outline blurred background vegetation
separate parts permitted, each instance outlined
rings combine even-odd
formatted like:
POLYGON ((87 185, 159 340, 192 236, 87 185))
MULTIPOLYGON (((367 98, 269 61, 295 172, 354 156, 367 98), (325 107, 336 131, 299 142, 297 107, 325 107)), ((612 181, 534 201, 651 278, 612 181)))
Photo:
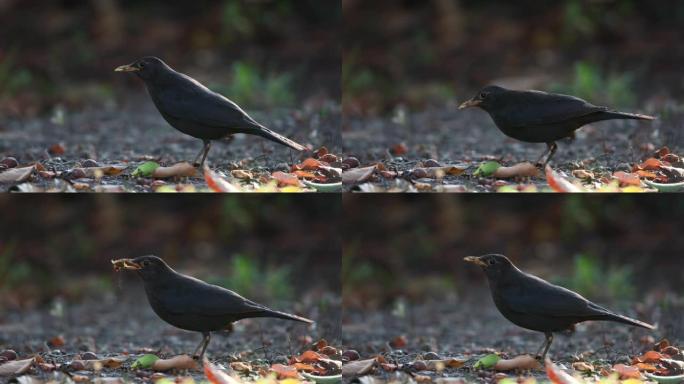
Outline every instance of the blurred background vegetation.
POLYGON ((684 61, 684 49, 681 43, 684 38, 684 2, 676 0, 649 2, 634 0, 564 0, 560 1, 448 0, 343 0, 343 107, 345 114, 386 114, 398 106, 420 109, 432 104, 455 103, 471 96, 484 85, 494 83, 519 88, 534 88, 573 94, 600 103, 632 108, 637 102, 659 104, 684 96, 684 83, 680 69, 684 61))
POLYGON ((247 108, 290 107, 306 104, 320 105, 324 99, 338 100, 340 92, 339 78, 341 61, 340 28, 341 8, 338 0, 260 0, 222 1, 200 0, 188 2, 113 0, 77 1, 0 0, 0 116, 29 116, 41 113, 57 104, 73 108, 87 104, 108 105, 124 99, 131 94, 129 88, 142 89, 142 84, 132 76, 121 76, 112 72, 115 67, 147 55, 159 56, 173 67, 192 76, 247 108))
POLYGON ((340 237, 338 232, 340 204, 331 204, 331 199, 310 197, 303 198, 275 196, 248 199, 232 196, 219 198, 155 199, 112 196, 96 196, 74 199, 46 196, 22 198, 0 197, 0 210, 3 218, 0 222, 0 309, 31 308, 38 305, 49 304, 57 298, 71 302, 101 297, 119 291, 130 283, 140 284, 132 273, 114 273, 109 260, 152 254, 162 257, 175 269, 227 287, 257 301, 300 300, 305 297, 315 301, 340 296, 340 237))
POLYGON ((342 276, 344 306, 354 308, 392 307, 399 302, 441 301, 480 294, 488 294, 484 276, 479 269, 463 261, 464 256, 490 253, 503 253, 522 269, 577 291, 597 301, 619 301, 649 297, 660 300, 666 297, 682 298, 679 288, 684 282, 682 273, 684 245, 681 229, 684 223, 684 200, 675 196, 644 197, 637 199, 627 196, 436 196, 428 198, 382 196, 378 199, 344 196, 343 249, 342 276))

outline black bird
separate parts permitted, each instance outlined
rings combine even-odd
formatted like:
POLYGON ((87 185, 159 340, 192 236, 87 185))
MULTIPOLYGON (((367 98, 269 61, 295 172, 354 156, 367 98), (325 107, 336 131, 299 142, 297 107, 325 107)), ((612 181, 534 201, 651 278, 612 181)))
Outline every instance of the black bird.
POLYGON ((528 329, 543 332, 546 338, 537 354, 543 349, 540 359, 544 359, 553 339, 553 332, 560 332, 573 329, 575 323, 591 320, 613 321, 654 330, 652 325, 617 314, 586 299, 579 294, 524 272, 517 268, 507 257, 497 254, 488 254, 481 256, 468 256, 464 260, 482 267, 487 277, 493 300, 497 308, 504 317, 518 326, 528 329))
POLYGON ((161 319, 174 326, 186 330, 201 332, 204 337, 192 355, 197 357, 197 352, 201 346, 201 351, 198 357, 201 360, 210 341, 210 332, 223 330, 231 331, 233 322, 247 318, 267 317, 291 320, 310 324, 314 321, 302 317, 270 309, 262 305, 249 300, 232 291, 219 286, 213 285, 175 271, 170 267, 159 257, 150 255, 129 259, 112 260, 115 270, 127 269, 136 271, 142 279, 148 300, 153 310, 161 319))
POLYGON ((477 106, 489 113, 497 127, 507 136, 526 142, 539 143, 547 143, 547 149, 540 157, 536 164, 546 165, 554 154, 557 148, 555 141, 568 137, 574 137, 574 131, 587 124, 603 120, 618 119, 652 120, 656 117, 610 110, 606 107, 597 106, 573 96, 530 90, 525 91, 511 90, 494 85, 490 85, 483 88, 476 96, 460 105, 459 109, 477 106), (540 161, 547 155, 545 162, 540 161))
POLYGON ((144 81, 149 94, 158 110, 167 122, 179 131, 196 138, 202 139, 204 144, 202 149, 194 161, 196 166, 199 156, 203 156, 199 165, 203 165, 211 146, 211 141, 226 138, 235 133, 241 133, 257 135, 299 151, 304 151, 305 147, 261 125, 252 118, 236 104, 222 95, 212 91, 194 79, 186 75, 175 71, 159 58, 155 57, 145 57, 130 64, 117 67, 114 71, 121 72, 133 72, 144 81))

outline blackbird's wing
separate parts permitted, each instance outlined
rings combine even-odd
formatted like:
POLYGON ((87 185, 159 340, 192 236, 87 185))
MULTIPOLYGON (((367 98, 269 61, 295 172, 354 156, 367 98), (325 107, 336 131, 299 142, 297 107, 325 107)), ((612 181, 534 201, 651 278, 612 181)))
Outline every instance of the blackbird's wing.
POLYGON ((576 97, 567 95, 547 93, 539 91, 510 91, 516 95, 509 100, 516 100, 502 109, 500 116, 506 116, 506 120, 514 127, 529 126, 559 123, 600 111, 606 111, 608 108, 596 106, 576 97))
POLYGON ((251 130, 260 131, 263 127, 253 119, 235 103, 223 96, 209 89, 194 79, 184 74, 174 73, 171 83, 174 87, 172 92, 157 85, 152 85, 151 94, 156 103, 162 108, 164 113, 174 118, 189 121, 207 126, 224 127, 241 130, 247 134, 251 130))
POLYGON ((500 294, 504 296, 506 301, 515 312, 546 316, 552 315, 555 317, 584 317, 610 313, 608 310, 593 303, 576 293, 562 287, 551 284, 535 276, 525 274, 526 279, 516 280, 525 282, 501 290, 500 294))
POLYGON ((210 284, 189 276, 182 276, 172 285, 175 292, 171 295, 166 295, 166 297, 172 297, 173 305, 166 306, 172 314, 176 309, 178 314, 194 314, 206 316, 228 316, 257 314, 269 309, 268 308, 245 298, 234 292, 225 288, 210 284))

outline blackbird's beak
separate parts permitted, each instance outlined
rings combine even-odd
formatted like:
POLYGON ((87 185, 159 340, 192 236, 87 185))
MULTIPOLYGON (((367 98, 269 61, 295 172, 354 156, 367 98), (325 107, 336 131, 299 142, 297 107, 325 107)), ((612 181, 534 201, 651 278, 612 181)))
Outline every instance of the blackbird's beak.
POLYGON ((134 64, 136 63, 131 63, 133 64, 123 65, 118 67, 113 71, 118 72, 131 72, 138 71, 141 69, 134 64))
POLYGON ((464 261, 478 265, 482 267, 486 267, 487 265, 487 263, 486 263, 479 258, 481 257, 475 256, 468 256, 464 258, 464 261))
POLYGON ((478 106, 482 101, 483 100, 475 99, 471 99, 462 103, 458 108, 459 110, 462 109, 478 106))
POLYGON ((130 270, 137 270, 142 269, 142 266, 131 259, 120 259, 116 260, 111 260, 112 265, 113 264, 115 271, 119 271, 123 269, 130 270))

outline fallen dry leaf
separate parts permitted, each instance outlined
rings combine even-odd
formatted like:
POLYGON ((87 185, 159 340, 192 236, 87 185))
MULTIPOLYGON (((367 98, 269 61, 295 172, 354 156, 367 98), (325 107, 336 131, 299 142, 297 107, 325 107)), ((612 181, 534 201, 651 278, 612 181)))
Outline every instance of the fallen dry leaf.
POLYGON ((203 364, 205 376, 207 377, 208 381, 214 384, 241 384, 241 381, 234 378, 227 373, 221 370, 215 365, 210 362, 205 358, 203 364))
POLYGON ((297 369, 291 366, 287 366, 282 364, 273 364, 270 369, 270 371, 275 372, 279 380, 290 378, 295 379, 299 378, 297 369))
POLYGON ((622 171, 618 171, 613 174, 613 178, 619 181, 620 186, 641 186, 641 181, 639 177, 636 173, 627 173, 622 171))
POLYGON ((109 357, 104 359, 92 360, 73 360, 72 363, 81 364, 85 370, 93 370, 98 371, 104 368, 118 368, 129 358, 125 356, 118 356, 116 357, 109 357))
POLYGON ((390 149, 390 153, 395 156, 400 156, 407 153, 408 151, 408 147, 403 143, 393 145, 390 149))
POLYGON ((250 365, 243 362, 238 361, 236 362, 232 362, 230 363, 230 367, 234 370, 238 372, 245 373, 247 373, 252 371, 252 367, 250 365))
POLYGON ((289 173, 285 173, 281 171, 277 171, 272 174, 272 178, 277 181, 279 187, 292 186, 298 187, 301 186, 299 179, 296 175, 289 173))
POLYGON ((666 357, 662 355, 662 354, 656 351, 651 350, 646 352, 642 355, 634 358, 632 363, 656 363, 662 359, 666 357))
POLYGON ((17 183, 26 181, 32 174, 35 167, 34 165, 28 167, 12 168, 1 173, 0 174, 0 183, 17 183))
POLYGON ((542 367, 538 360, 533 357, 529 355, 523 355, 508 359, 501 359, 494 365, 494 369, 498 371, 520 370, 535 369, 541 369, 542 367))
POLYGON ((184 177, 191 177, 197 175, 197 169, 188 162, 182 162, 173 165, 169 167, 165 167, 161 166, 156 168, 153 172, 151 176, 154 178, 184 177))
POLYGON ((581 362, 576 362, 572 364, 572 368, 577 371, 584 372, 593 372, 594 370, 594 366, 588 363, 580 361, 581 362))
POLYGON ((657 369, 657 367, 651 364, 645 363, 638 363, 633 365, 635 367, 641 371, 650 372, 655 372, 657 369))
POLYGON ((499 178, 524 177, 534 177, 539 176, 539 171, 536 166, 529 162, 522 162, 509 167, 502 166, 497 168, 492 175, 492 177, 499 178))
POLYGON ((431 360, 426 360, 425 362, 427 370, 441 371, 447 368, 459 368, 465 365, 466 360, 461 360, 451 358, 453 359, 431 360))
POLYGON ((186 369, 197 369, 198 367, 197 362, 188 355, 181 355, 166 359, 159 359, 154 362, 151 369, 157 371, 167 371, 173 369, 177 369, 181 370, 186 369))
POLYGON ((581 382, 557 366, 548 358, 546 358, 545 363, 545 369, 547 376, 552 383, 559 384, 580 384, 581 382))
POLYGON ((343 377, 349 377, 365 375, 371 371, 377 362, 376 359, 368 359, 364 360, 359 360, 350 362, 343 364, 342 369, 342 373, 343 377))
POLYGON ((557 173, 547 164, 545 170, 547 182, 550 188, 556 192, 583 192, 583 189, 577 186, 566 179, 557 173))
POLYGON ((342 173, 342 180, 343 184, 355 184, 364 182, 368 180, 372 176, 378 166, 374 165, 372 166, 358 168, 354 168, 347 170, 342 173))
POLYGON ((591 172, 584 169, 576 169, 578 170, 573 170, 572 173, 573 177, 584 180, 593 180, 596 176, 591 172))
POLYGON ((34 357, 29 359, 17 360, 10 361, 1 365, 0 366, 0 376, 20 375, 28 371, 34 362, 34 357))
POLYGON ((622 364, 617 364, 613 366, 613 371, 619 374, 620 379, 641 379, 642 375, 637 367, 629 366, 622 364))
POLYGON ((54 156, 58 156, 63 155, 66 151, 65 146, 60 143, 55 143, 57 144, 52 144, 48 149, 48 153, 54 156))
POLYGON ((253 177, 252 173, 248 171, 240 169, 236 169, 231 171, 231 176, 238 179, 251 180, 253 177))

